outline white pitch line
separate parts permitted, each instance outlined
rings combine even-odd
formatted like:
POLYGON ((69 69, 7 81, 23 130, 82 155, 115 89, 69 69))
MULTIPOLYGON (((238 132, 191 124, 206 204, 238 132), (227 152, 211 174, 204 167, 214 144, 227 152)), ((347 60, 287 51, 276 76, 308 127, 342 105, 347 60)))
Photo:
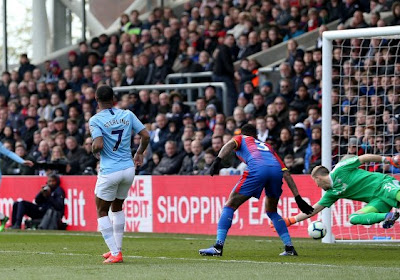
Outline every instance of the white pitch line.
MULTIPOLYGON (((84 233, 86 232, 56 232, 26 231, 8 231, 0 233, 2 235, 34 235, 41 236, 45 235, 47 236, 51 235, 55 236, 59 235, 64 236, 78 236, 97 237, 101 237, 100 233, 96 234, 92 232, 84 233)), ((151 235, 147 236, 143 236, 137 235, 139 236, 125 235, 131 232, 126 232, 123 238, 132 239, 165 239, 184 240, 207 241, 215 241, 215 238, 186 237, 173 236, 167 237, 169 236, 153 236, 151 235)), ((386 244, 378 243, 352 243, 347 243, 342 243, 343 244, 355 246, 371 246, 394 247, 400 247, 400 244, 392 243, 384 243, 386 244)), ((265 239, 257 239, 253 241, 257 242, 261 242, 260 243, 264 242, 271 243, 279 239, 267 239, 268 237, 265 239)), ((302 240, 296 240, 296 243, 303 243, 318 242, 320 241, 306 239, 302 240)))
MULTIPOLYGON (((3 232, 0 234, 5 235, 36 235, 40 236, 44 235, 48 236, 51 235, 55 236, 59 235, 64 236, 78 236, 97 237, 101 237, 100 233, 96 234, 92 233, 81 233, 75 232, 77 233, 67 232, 50 232, 24 231, 10 231, 6 232, 3 232)), ((196 240, 215 241, 215 238, 204 238, 188 237, 184 237, 170 236, 172 237, 164 236, 137 236, 125 235, 130 233, 126 232, 125 233, 124 238, 133 239, 167 239, 188 240, 196 240)))
MULTIPOLYGON (((343 269, 343 267, 358 269, 368 269, 372 270, 381 269, 386 271, 389 270, 393 270, 400 273, 400 268, 394 267, 383 267, 377 266, 373 267, 369 266, 351 266, 335 265, 323 264, 311 263, 289 262, 274 262, 262 261, 240 260, 225 260, 218 258, 180 258, 159 256, 159 257, 138 256, 132 255, 124 255, 124 258, 141 259, 148 259, 169 260, 192 261, 214 262, 227 263, 251 264, 270 265, 276 266, 289 265, 301 266, 312 267, 317 267, 334 268, 343 269)), ((32 251, 3 250, 0 250, 0 254, 22 254, 45 255, 73 256, 89 256, 94 257, 90 254, 76 253, 63 253, 32 251)))

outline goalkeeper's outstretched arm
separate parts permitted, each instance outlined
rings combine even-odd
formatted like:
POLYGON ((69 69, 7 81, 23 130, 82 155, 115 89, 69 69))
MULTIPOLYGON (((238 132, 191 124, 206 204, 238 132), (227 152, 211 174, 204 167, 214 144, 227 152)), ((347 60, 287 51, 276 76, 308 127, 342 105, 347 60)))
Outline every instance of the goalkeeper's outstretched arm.
POLYGON ((378 155, 370 154, 365 154, 358 157, 361 164, 372 162, 381 162, 386 164, 390 164, 394 166, 396 166, 399 164, 398 161, 397 157, 387 157, 378 155))
POLYGON ((313 205, 313 212, 310 214, 301 213, 293 217, 284 218, 284 220, 287 226, 289 226, 298 222, 300 222, 309 218, 317 214, 325 208, 325 207, 317 203, 313 205))

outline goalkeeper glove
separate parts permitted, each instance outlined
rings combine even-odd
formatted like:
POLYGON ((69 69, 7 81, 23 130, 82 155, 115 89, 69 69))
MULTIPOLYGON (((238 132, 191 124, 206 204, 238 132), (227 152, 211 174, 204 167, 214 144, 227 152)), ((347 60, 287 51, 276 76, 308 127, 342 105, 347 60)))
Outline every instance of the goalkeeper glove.
POLYGON ((210 175, 213 176, 216 174, 220 173, 219 172, 221 162, 221 158, 220 157, 216 157, 210 168, 210 175))
POLYGON ((397 168, 400 168, 399 161, 399 156, 397 155, 393 157, 384 157, 383 155, 382 159, 382 163, 387 164, 389 164, 397 168))
POLYGON ((297 195, 295 198, 295 200, 300 210, 304 213, 308 215, 312 213, 314 210, 314 208, 308 204, 308 203, 304 201, 300 195, 297 195))

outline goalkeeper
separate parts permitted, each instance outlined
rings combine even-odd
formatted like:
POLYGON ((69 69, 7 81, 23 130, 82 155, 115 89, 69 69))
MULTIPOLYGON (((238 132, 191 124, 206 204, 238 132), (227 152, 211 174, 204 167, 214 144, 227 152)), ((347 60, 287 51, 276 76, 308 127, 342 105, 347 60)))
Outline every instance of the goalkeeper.
POLYGON ((397 167, 399 163, 397 157, 392 158, 369 154, 360 156, 356 156, 340 161, 331 172, 323 166, 316 166, 312 171, 311 175, 313 179, 319 187, 326 191, 322 198, 313 206, 314 210, 310 215, 301 213, 294 217, 283 218, 288 226, 304 220, 315 215, 326 207, 329 207, 341 198, 349 199, 368 203, 367 205, 349 216, 350 223, 354 225, 369 225, 381 222, 383 221, 383 229, 391 228, 400 215, 398 212, 390 212, 392 208, 400 208, 400 187, 399 182, 395 178, 385 174, 366 171, 358 168, 360 165, 370 162, 381 162, 386 164, 390 164, 397 167))

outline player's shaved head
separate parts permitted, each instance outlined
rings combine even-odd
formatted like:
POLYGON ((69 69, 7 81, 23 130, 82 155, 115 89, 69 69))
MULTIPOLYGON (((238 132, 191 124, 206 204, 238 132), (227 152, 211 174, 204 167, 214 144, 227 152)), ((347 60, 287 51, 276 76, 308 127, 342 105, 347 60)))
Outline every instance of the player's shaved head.
POLYGON ((329 175, 329 171, 326 167, 322 166, 317 166, 312 170, 311 175, 313 177, 321 176, 325 176, 329 175))
POLYGON ((111 102, 113 101, 114 93, 112 88, 106 85, 103 85, 98 88, 96 92, 96 97, 99 102, 111 102))
POLYGON ((257 130, 255 126, 250 124, 248 124, 244 125, 241 129, 241 134, 248 136, 249 136, 253 137, 257 139, 257 130))

